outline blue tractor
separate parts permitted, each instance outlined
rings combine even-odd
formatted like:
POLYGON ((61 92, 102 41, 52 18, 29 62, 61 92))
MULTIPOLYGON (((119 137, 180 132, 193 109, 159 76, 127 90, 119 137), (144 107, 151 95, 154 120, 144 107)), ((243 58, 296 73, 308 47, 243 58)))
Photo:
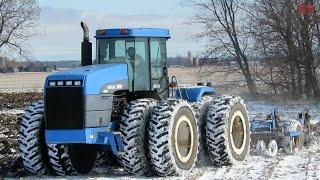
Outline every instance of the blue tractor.
MULTIPOLYGON (((40 175, 50 172, 60 175, 86 174, 91 171, 95 164, 97 157, 107 153, 116 158, 128 173, 138 175, 147 175, 152 172, 160 176, 178 175, 189 171, 207 155, 215 166, 230 165, 237 161, 243 161, 248 153, 250 134, 248 115, 243 101, 240 97, 226 96, 214 98, 215 90, 210 86, 180 87, 174 77, 169 81, 166 63, 167 57, 166 42, 170 37, 169 30, 165 29, 145 28, 121 29, 102 29, 96 31, 96 58, 93 66, 92 55, 92 45, 89 39, 89 29, 83 22, 81 23, 84 33, 84 40, 82 44, 82 52, 81 67, 49 75, 45 81, 44 100, 33 103, 21 118, 19 146, 25 169, 31 174, 40 175)), ((106 157, 107 162, 111 156, 106 157)))

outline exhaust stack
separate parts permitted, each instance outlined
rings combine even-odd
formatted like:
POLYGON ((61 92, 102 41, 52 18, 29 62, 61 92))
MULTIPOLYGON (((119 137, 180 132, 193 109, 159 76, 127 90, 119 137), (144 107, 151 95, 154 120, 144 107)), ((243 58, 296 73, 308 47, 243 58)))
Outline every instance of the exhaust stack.
POLYGON ((85 66, 92 65, 92 43, 90 42, 89 35, 89 29, 87 25, 83 22, 81 22, 81 26, 83 30, 83 42, 81 44, 81 66, 85 66))

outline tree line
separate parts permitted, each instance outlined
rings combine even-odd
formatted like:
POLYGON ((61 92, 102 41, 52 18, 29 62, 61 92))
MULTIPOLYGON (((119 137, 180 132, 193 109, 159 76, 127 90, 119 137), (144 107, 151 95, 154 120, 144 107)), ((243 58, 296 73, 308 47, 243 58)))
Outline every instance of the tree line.
POLYGON ((251 96, 255 97, 261 93, 276 94, 290 94, 293 100, 303 98, 320 100, 320 90, 319 73, 320 65, 319 61, 320 49, 320 17, 316 9, 320 4, 320 0, 309 1, 287 0, 257 0, 253 1, 249 0, 188 0, 187 5, 193 7, 197 11, 190 23, 201 25, 204 30, 194 36, 195 38, 204 40, 208 43, 206 56, 219 57, 232 57, 236 62, 237 66, 242 73, 247 83, 248 90, 251 96), (308 14, 297 10, 302 7, 301 4, 307 5, 308 10, 308 14))

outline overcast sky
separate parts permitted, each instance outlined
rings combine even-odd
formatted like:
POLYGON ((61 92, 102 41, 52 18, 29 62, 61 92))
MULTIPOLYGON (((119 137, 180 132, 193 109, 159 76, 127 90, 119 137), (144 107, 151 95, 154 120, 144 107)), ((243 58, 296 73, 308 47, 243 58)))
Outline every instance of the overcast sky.
POLYGON ((80 26, 80 21, 82 20, 88 23, 91 31, 91 41, 95 41, 93 37, 96 29, 107 28, 140 27, 153 27, 166 28, 170 29, 172 37, 168 42, 168 56, 174 56, 181 55, 186 56, 189 49, 195 54, 200 53, 203 49, 203 44, 193 41, 191 37, 196 33, 201 30, 200 27, 188 25, 186 23, 193 13, 191 9, 184 7, 180 5, 181 0, 39 0, 41 11, 40 28, 41 35, 31 40, 32 55, 39 60, 76 60, 80 59, 80 43, 82 39, 82 32, 80 26))

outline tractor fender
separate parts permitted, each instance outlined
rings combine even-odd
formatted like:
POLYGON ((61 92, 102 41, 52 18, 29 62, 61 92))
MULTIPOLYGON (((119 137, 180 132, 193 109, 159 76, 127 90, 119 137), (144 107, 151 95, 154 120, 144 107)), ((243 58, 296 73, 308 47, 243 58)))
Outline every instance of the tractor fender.
POLYGON ((195 86, 193 87, 185 87, 176 89, 176 93, 175 91, 176 97, 178 99, 182 99, 186 100, 190 102, 196 102, 200 100, 203 96, 208 95, 212 95, 216 93, 215 89, 213 87, 203 86, 195 86))

